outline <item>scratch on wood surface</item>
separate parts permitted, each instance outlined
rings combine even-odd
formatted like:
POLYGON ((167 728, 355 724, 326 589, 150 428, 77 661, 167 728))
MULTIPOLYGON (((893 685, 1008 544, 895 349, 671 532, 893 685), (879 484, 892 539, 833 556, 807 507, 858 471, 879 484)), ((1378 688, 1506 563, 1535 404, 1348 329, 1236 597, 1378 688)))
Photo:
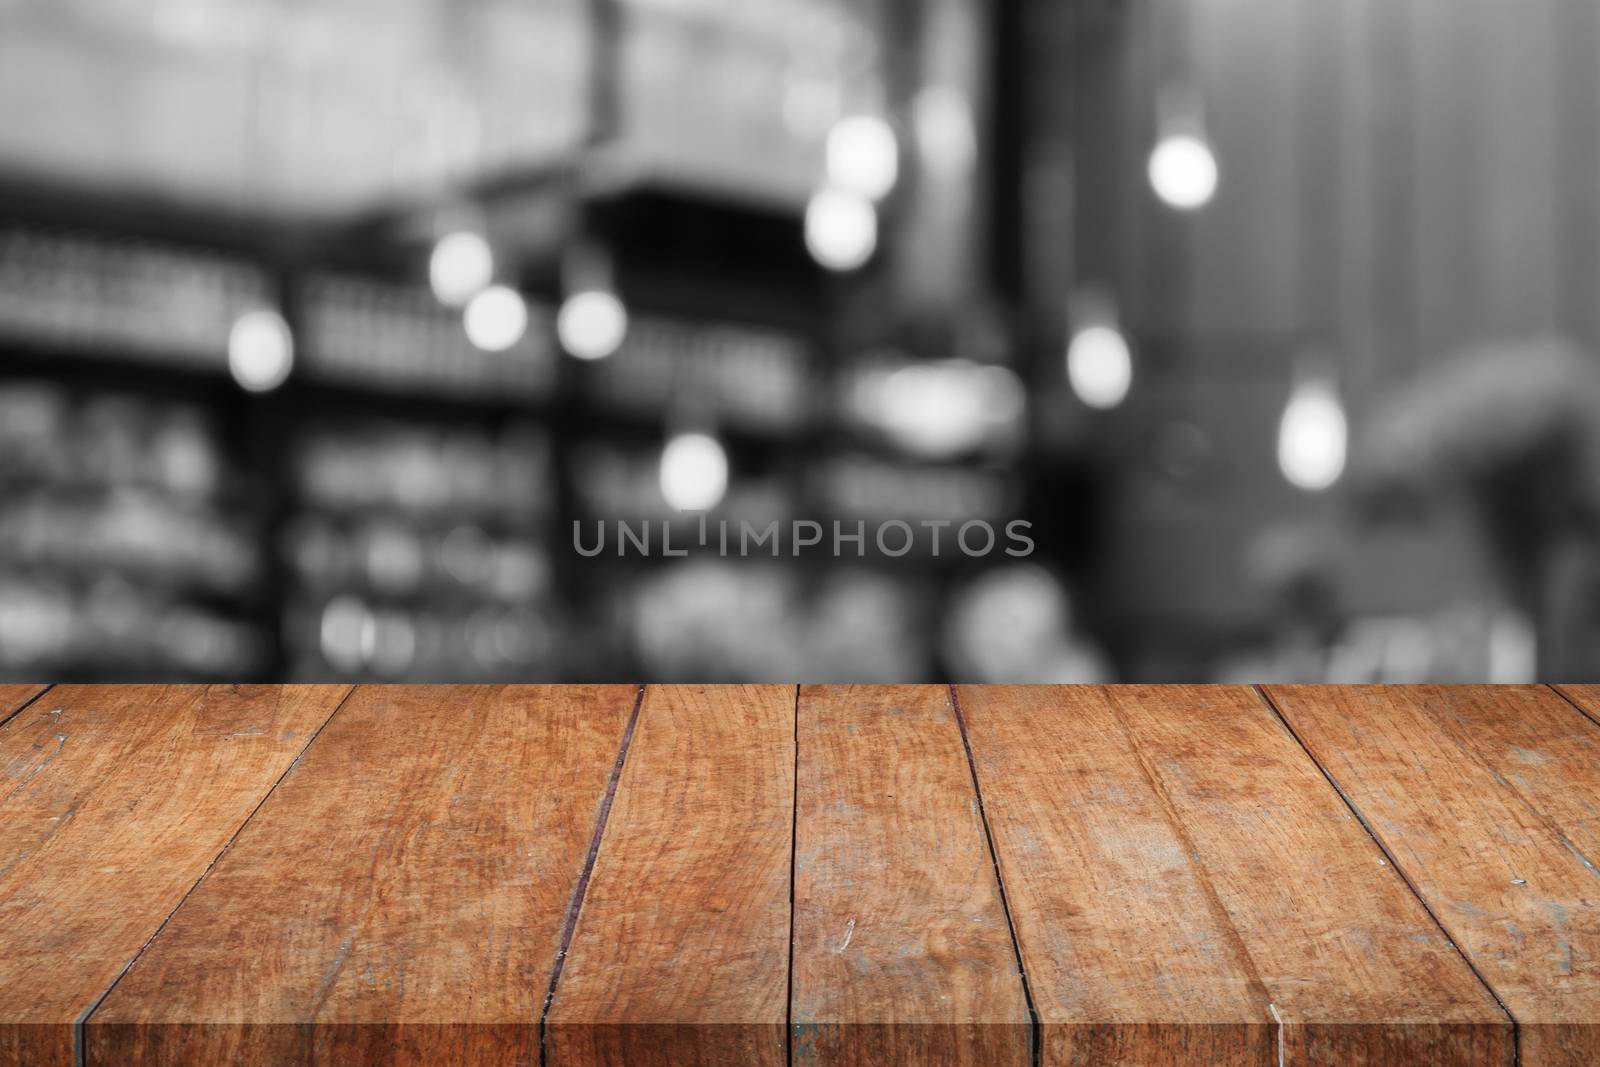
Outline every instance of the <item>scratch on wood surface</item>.
POLYGON ((841 953, 847 949, 853 937, 856 926, 856 919, 852 916, 847 922, 843 939, 835 951, 841 953))
POLYGON ((1286 1060, 1284 1026, 1283 1020, 1275 1004, 1269 1002, 1268 1011, 1276 1023, 1277 1037, 1277 1057, 1278 1067, 1285 1067, 1286 1060))
POLYGON ((1575 845, 1563 834, 1559 834, 1558 838, 1563 846, 1567 848, 1578 860, 1583 867, 1593 874, 1600 876, 1600 869, 1575 845))
POLYGON ((320 980, 314 998, 314 1004, 308 1017, 314 1020, 332 992, 335 983, 353 950, 354 938, 353 934, 343 939, 330 966, 320 980))
MULTIPOLYGON (((58 730, 55 734, 56 747, 25 771, 8 791, 6 795, 8 797, 18 794, 46 769, 64 750, 66 743, 70 740, 69 735, 58 730)), ((43 751, 45 747, 44 742, 37 742, 32 746, 35 751, 43 751)), ((26 766, 26 761, 20 758, 14 762, 12 766, 26 766)), ((13 774, 12 767, 7 767, 6 774, 13 774)))
POLYGON ((797 1067, 817 1063, 817 1040, 820 1030, 819 1024, 813 1021, 795 1019, 792 1025, 791 1043, 793 1062, 797 1067))

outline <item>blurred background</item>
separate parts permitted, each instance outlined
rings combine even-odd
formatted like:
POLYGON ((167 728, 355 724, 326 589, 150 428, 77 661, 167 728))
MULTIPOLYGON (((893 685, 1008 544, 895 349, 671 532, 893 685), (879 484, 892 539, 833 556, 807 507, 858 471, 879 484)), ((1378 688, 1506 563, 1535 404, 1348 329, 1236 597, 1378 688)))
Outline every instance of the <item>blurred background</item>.
POLYGON ((0 562, 0 676, 79 679, 1267 681, 1600 680, 1600 4, 1546 0, 307 0, 0 0, 0 562), (581 558, 573 523, 695 519, 696 508, 729 520, 1032 522, 1033 556, 581 558))

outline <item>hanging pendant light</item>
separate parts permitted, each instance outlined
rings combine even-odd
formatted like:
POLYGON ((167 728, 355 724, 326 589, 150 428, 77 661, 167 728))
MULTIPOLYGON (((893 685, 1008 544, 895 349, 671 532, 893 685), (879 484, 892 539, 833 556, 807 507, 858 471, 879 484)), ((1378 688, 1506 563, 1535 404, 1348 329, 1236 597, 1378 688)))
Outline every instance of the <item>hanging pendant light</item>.
POLYGON ((1099 410, 1111 410, 1123 403, 1131 389, 1133 374, 1133 360, 1130 346, 1118 323, 1115 306, 1108 296, 1095 291, 1086 291, 1075 296, 1070 302, 1070 313, 1075 325, 1066 349, 1065 360, 1067 380, 1074 393, 1086 406, 1099 410))
POLYGON ((1310 492, 1319 492, 1330 488, 1339 480, 1345 469, 1348 444, 1348 426, 1344 408, 1331 376, 1304 377, 1293 389, 1280 421, 1278 439, 1278 463, 1285 478, 1295 487, 1310 492))
POLYGON ((1197 211, 1209 204, 1217 192, 1220 176, 1217 158, 1205 128, 1202 109, 1196 94, 1182 87, 1168 86, 1160 95, 1157 118, 1158 138, 1147 160, 1147 173, 1152 189, 1163 202, 1174 209, 1187 212, 1197 211))
POLYGON ((715 507, 724 497, 728 484, 729 468, 727 455, 721 441, 707 432, 686 432, 670 437, 662 452, 659 474, 661 491, 668 505, 677 511, 705 511, 715 507))
POLYGON ((605 359, 618 351, 626 339, 629 323, 627 308, 615 289, 614 266, 606 250, 590 245, 579 245, 567 253, 562 265, 563 287, 566 294, 557 316, 557 336, 564 350, 584 362, 605 359))
POLYGON ((892 127, 881 117, 863 114, 845 118, 836 123, 829 132, 825 148, 827 178, 830 186, 874 201, 882 200, 894 189, 899 177, 899 145, 892 127))

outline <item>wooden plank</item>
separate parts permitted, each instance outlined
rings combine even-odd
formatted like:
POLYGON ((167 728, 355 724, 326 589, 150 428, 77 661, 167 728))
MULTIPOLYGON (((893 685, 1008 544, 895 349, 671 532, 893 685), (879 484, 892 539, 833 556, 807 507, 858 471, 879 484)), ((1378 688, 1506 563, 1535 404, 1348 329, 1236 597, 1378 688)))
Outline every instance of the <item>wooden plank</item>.
POLYGON ((1312 753, 1329 771, 1439 919, 1518 1021, 1523 1067, 1600 1063, 1600 818, 1600 728, 1552 691, 1542 687, 1427 687, 1274 687, 1268 692, 1312 753))
POLYGON ((1581 710, 1592 720, 1600 724, 1600 685, 1588 684, 1563 684, 1552 687, 1581 710))
POLYGON ((4 724, 19 710, 49 687, 43 684, 0 684, 0 725, 4 724))
POLYGON ((631 1067, 690 1067, 729 1064, 770 1067, 784 1064, 790 930, 790 871, 793 822, 795 689, 776 686, 666 686, 649 687, 546 1029, 546 1063, 551 1067, 625 1063, 631 1067))
POLYGON ((1511 1065, 1514 1050, 1510 1023, 1312 762, 1250 689, 1167 685, 1163 687, 961 687, 959 693, 1014 923, 1043 1032, 1043 1063, 1140 1065, 1281 1063, 1511 1065))
POLYGON ((1275 1053, 1267 996, 1226 916, 1218 911, 1180 833, 1131 751, 1110 704, 1099 689, 1083 693, 1048 687, 966 687, 958 691, 1010 908, 1042 1031, 1042 1062, 1047 1065, 1103 1063, 1157 1067, 1189 1056, 1214 1064, 1269 1064, 1275 1053))
POLYGON ((1031 1058, 1031 1026, 1024 992, 961 736, 946 686, 819 686, 802 688, 799 701, 791 1058, 795 1067, 876 1067, 885 1063, 1026 1067, 1031 1058))
POLYGON ((74 1060, 74 1026, 123 972, 333 713, 348 686, 62 686, 0 728, 0 1064, 68 1067, 74 1060))
POLYGON ((536 1065, 539 1058, 539 1021, 569 910, 591 846, 601 804, 636 700, 637 687, 361 687, 149 949, 86 1024, 89 1065, 222 1064, 256 1067, 284 1064, 536 1065))

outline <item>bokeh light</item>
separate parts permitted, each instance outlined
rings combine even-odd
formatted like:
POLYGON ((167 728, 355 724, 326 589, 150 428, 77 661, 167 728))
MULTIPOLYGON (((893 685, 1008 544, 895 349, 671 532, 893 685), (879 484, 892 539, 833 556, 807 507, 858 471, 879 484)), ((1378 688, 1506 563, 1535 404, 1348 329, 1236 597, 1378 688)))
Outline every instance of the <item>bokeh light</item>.
POLYGON ((527 306, 519 293, 505 286, 493 286, 478 294, 467 306, 463 319, 467 337, 474 346, 485 352, 500 352, 510 349, 521 340, 527 328, 528 318, 527 306))
POLYGON ((728 482, 728 463, 725 450, 717 439, 705 433, 686 433, 671 438, 663 450, 660 468, 660 488, 668 505, 679 511, 702 511, 715 507, 725 495, 728 482))
POLYGON ((1066 366, 1069 385, 1083 403, 1098 410, 1109 410, 1121 404, 1130 391, 1133 371, 1131 351, 1124 335, 1115 327, 1107 325, 1092 325, 1077 331, 1070 340, 1066 356, 1066 366))
POLYGON ((887 122, 875 116, 859 115, 840 120, 829 132, 826 145, 826 169, 829 182, 834 187, 871 200, 878 200, 888 195, 897 183, 899 174, 898 144, 894 132, 887 122))
POLYGON ((990 443, 1012 440, 1026 407, 1026 390, 1015 373, 1009 368, 960 360, 912 363, 863 375, 855 385, 852 404, 860 418, 877 427, 905 451, 921 457, 944 459, 966 453, 990 443))
POLYGON ((820 265, 837 272, 849 272, 864 266, 872 257, 878 242, 878 224, 877 213, 870 200, 857 194, 829 187, 814 194, 808 205, 805 218, 805 237, 808 250, 820 265))
POLYGON ((1150 154, 1148 166, 1149 179, 1156 194, 1171 207, 1186 211, 1198 210, 1210 202, 1216 191, 1219 179, 1218 165, 1211 147, 1204 138, 1191 134, 1177 134, 1163 137, 1150 154))
POLYGON ((269 310, 257 310, 241 316, 231 328, 228 346, 228 367, 236 382, 246 390, 259 393, 275 389, 285 382, 292 368, 294 356, 293 336, 287 323, 279 313, 269 310))
POLYGON ((446 235, 437 242, 430 257, 429 270, 430 284, 435 297, 448 306, 460 307, 487 288, 493 281, 494 261, 490 246, 483 236, 474 232, 462 231, 446 235))
POLYGON ((1346 462, 1348 429, 1345 412, 1336 391, 1325 381, 1312 380, 1303 383, 1295 389, 1284 411, 1280 424, 1278 444, 1278 461, 1285 478, 1297 488, 1313 492, 1327 489, 1336 483, 1343 473, 1346 462))
POLYGON ((557 320, 557 333, 563 348, 577 358, 589 361, 602 359, 616 353, 625 339, 628 326, 628 316, 625 306, 617 295, 605 290, 589 290, 572 294, 562 303, 557 320))

